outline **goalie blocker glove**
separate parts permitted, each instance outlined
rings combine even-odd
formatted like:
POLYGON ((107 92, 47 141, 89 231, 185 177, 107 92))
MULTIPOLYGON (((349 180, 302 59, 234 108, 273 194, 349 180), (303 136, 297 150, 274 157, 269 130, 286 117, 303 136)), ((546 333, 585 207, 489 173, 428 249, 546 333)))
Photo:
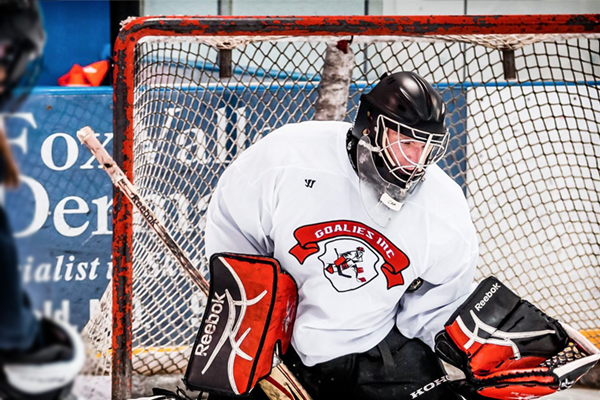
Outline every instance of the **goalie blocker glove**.
POLYGON ((290 343, 297 306, 297 287, 291 276, 284 272, 275 258, 259 256, 227 253, 213 254, 210 260, 210 292, 202 323, 195 342, 184 380, 189 389, 229 395, 243 395, 249 393, 260 379, 270 374, 275 352, 285 353, 290 343))
POLYGON ((461 369, 465 373, 466 379, 453 382, 452 387, 468 399, 535 399, 570 387, 596 363, 600 357, 598 349, 574 329, 546 315, 537 308, 514 293, 493 276, 481 282, 477 288, 449 319, 444 330, 436 336, 435 350, 443 360, 461 369))

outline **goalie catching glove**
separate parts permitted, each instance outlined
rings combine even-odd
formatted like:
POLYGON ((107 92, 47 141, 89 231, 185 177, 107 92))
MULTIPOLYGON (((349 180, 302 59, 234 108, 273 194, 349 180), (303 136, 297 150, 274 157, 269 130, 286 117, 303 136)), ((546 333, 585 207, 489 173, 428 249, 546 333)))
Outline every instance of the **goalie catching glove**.
POLYGON ((435 350, 443 360, 461 369, 466 374, 466 379, 453 382, 454 389, 468 399, 535 399, 570 387, 596 363, 600 357, 599 350, 577 331, 567 325, 547 316, 537 308, 514 293, 495 278, 491 277, 483 281, 450 318, 443 331, 436 336, 435 350))

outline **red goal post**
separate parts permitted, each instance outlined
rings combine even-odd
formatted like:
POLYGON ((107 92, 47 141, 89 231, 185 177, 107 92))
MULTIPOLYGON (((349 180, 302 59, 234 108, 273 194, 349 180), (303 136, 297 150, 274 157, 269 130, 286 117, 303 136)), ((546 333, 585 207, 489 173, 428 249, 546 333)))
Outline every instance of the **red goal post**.
MULTIPOLYGON (((493 274, 552 315, 563 318, 600 345, 600 246, 598 159, 600 155, 598 120, 600 116, 598 40, 600 33, 600 15, 515 15, 499 16, 164 17, 145 17, 126 20, 115 44, 114 96, 114 158, 162 218, 168 229, 204 273, 202 215, 218 176, 240 151, 282 124, 308 119, 336 118, 351 121, 360 91, 374 83, 382 72, 403 69, 414 70, 436 85, 449 105, 448 125, 452 135, 448 156, 439 164, 464 188, 482 246, 478 278, 493 274), (329 87, 340 81, 345 85, 345 101, 321 102, 329 87)), ((128 201, 117 190, 114 195, 113 284, 85 329, 86 338, 93 346, 91 373, 107 374, 106 361, 110 354, 114 398, 129 398, 132 373, 148 374, 181 373, 195 334, 193 322, 201 316, 202 302, 167 255, 161 255, 161 245, 145 228, 128 201)))

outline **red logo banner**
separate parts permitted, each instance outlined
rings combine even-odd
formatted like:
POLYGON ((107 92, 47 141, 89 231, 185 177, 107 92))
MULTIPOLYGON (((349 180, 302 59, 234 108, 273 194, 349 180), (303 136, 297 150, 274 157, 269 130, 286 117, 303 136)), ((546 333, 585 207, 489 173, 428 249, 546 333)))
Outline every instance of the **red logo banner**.
POLYGON ((309 225, 298 228, 294 233, 297 244, 288 252, 292 255, 302 264, 311 255, 320 251, 319 242, 325 241, 337 237, 352 237, 364 240, 371 245, 374 250, 383 257, 384 263, 381 269, 387 280, 387 285, 388 289, 398 285, 403 285, 404 281, 401 272, 409 266, 410 262, 406 254, 389 241, 387 238, 375 230, 363 224, 354 221, 340 220, 309 225))

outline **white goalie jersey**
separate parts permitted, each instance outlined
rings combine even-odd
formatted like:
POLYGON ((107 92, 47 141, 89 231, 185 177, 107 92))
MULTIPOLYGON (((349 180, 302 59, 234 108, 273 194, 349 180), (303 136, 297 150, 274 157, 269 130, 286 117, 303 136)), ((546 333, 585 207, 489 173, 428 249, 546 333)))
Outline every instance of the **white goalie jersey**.
POLYGON ((423 183, 408 199, 396 218, 384 229, 372 221, 362 205, 358 178, 349 161, 346 149, 346 136, 351 124, 341 122, 307 122, 287 125, 271 133, 243 153, 223 174, 212 197, 208 211, 206 233, 206 257, 218 252, 229 252, 274 256, 298 284, 298 310, 291 342, 304 363, 310 366, 347 354, 367 351, 378 344, 395 325, 408 338, 419 338, 433 348, 434 337, 452 313, 469 295, 478 257, 477 238, 462 189, 436 165, 428 169, 423 183), (425 282, 415 293, 405 291, 417 277, 425 282))

